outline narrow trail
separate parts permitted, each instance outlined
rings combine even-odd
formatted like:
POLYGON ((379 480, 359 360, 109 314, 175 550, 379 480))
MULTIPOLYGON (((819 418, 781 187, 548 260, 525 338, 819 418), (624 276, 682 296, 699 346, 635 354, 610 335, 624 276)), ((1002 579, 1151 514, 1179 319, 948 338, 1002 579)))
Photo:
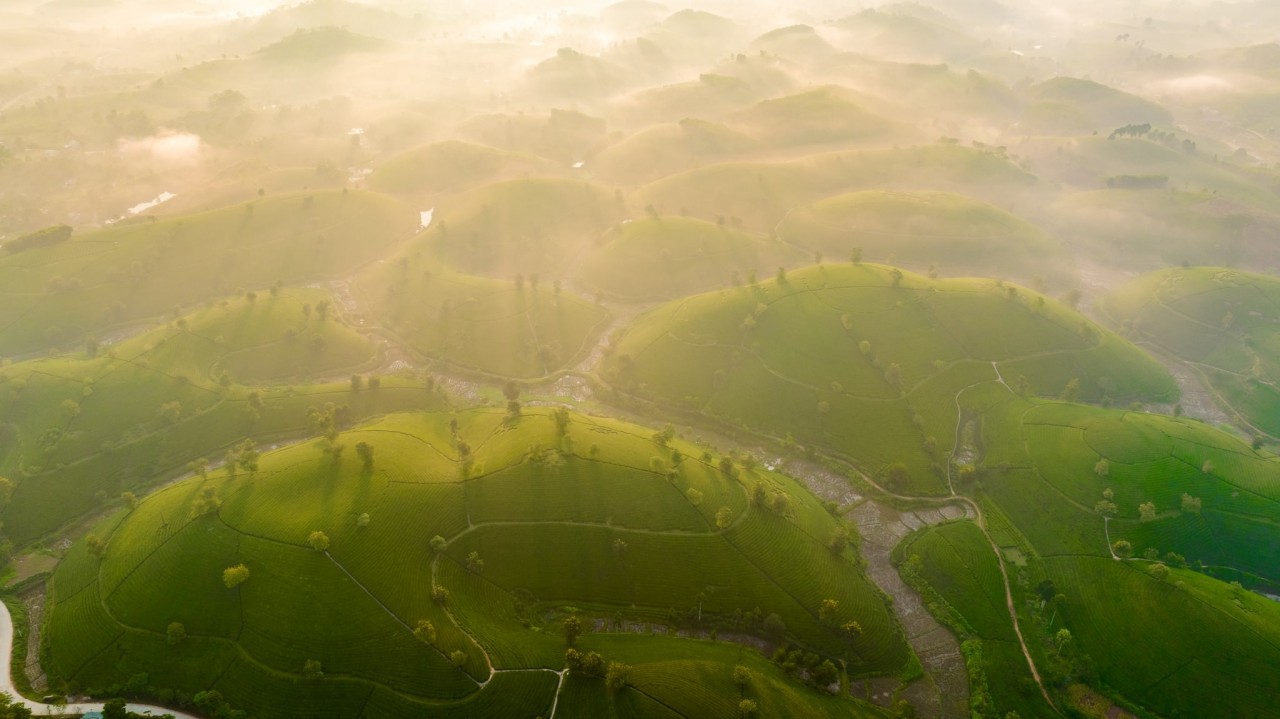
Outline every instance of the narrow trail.
MULTIPOLYGON (((995 555, 1002 576, 1008 613, 1021 649, 1033 679, 1048 705, 1056 712, 1060 711, 1050 696, 1039 673, 1020 627, 1010 581, 1002 552, 987 528, 985 517, 977 503, 968 498, 956 494, 952 482, 952 462, 949 457, 947 465, 947 480, 951 496, 962 500, 975 511, 978 526, 995 555)), ((958 449, 962 417, 960 403, 961 393, 981 382, 958 390, 954 398, 957 410, 957 429, 956 442, 953 446, 952 454, 958 449)), ((1012 393, 996 363, 992 361, 992 367, 996 374, 997 381, 1012 393)))

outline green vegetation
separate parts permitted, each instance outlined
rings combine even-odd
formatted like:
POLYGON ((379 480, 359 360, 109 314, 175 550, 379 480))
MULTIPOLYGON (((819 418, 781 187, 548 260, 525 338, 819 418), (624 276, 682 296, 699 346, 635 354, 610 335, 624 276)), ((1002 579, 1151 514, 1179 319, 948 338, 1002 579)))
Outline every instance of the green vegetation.
POLYGON ((1234 413, 1239 422, 1255 432, 1280 437, 1280 390, 1275 385, 1280 376, 1280 332, 1276 328, 1280 281, 1273 277, 1215 267, 1181 268, 1150 273, 1119 289, 1106 298, 1103 308, 1135 336, 1156 345, 1166 352, 1190 364, 1234 413))
POLYGON ((108 347, 93 343, 78 355, 27 361, 0 368, 0 416, 4 417, 0 455, 0 471, 17 485, 3 515, 6 533, 19 542, 30 541, 119 496, 122 491, 143 488, 184 469, 189 461, 204 459, 203 469, 245 437, 279 438, 308 430, 308 409, 333 404, 341 407, 340 425, 377 412, 439 406, 441 400, 418 381, 390 377, 377 391, 351 392, 342 382, 299 387, 257 384, 295 378, 313 381, 349 374, 375 363, 375 352, 369 341, 334 317, 328 293, 313 288, 266 293, 252 300, 246 295, 179 318, 165 326, 108 347))
POLYGON ((672 175, 638 189, 634 202, 655 207, 666 214, 680 207, 703 219, 729 218, 731 226, 739 222, 753 231, 769 232, 794 208, 843 192, 861 189, 927 186, 937 189, 958 191, 974 197, 1009 203, 1036 186, 1037 180, 997 152, 944 144, 897 149, 836 152, 785 162, 724 163, 672 175))
POLYGON ((572 672, 559 699, 581 716, 622 701, 686 707, 736 707, 743 694, 731 684, 730 666, 744 663, 754 670, 747 695, 763 707, 792 707, 797 715, 872 716, 867 707, 802 688, 748 647, 673 636, 676 630, 752 635, 844 663, 851 675, 895 674, 907 661, 909 652, 883 597, 861 573, 848 551, 834 554, 814 538, 830 536, 837 521, 793 480, 754 468, 727 474, 680 440, 657 440, 639 426, 567 413, 527 409, 517 421, 498 411, 392 415, 349 432, 265 454, 251 474, 197 476, 154 493, 126 515, 119 512, 92 530, 105 543, 78 543, 53 577, 48 666, 71 686, 99 693, 119 677, 146 673, 151 686, 188 693, 216 688, 230 705, 260 714, 304 710, 318 716, 347 716, 372 703, 388 702, 386 713, 431 707, 463 712, 482 703, 507 716, 543 714, 566 656, 558 617, 582 611, 588 631, 570 643, 608 658, 610 681, 572 672), (757 482, 788 498, 785 510, 751 506, 747 494, 757 482), (331 450, 334 445, 361 443, 378 448, 373 469, 331 450), (712 516, 722 507, 732 509, 735 520, 720 528, 712 516), (823 597, 838 601, 838 617, 818 610, 823 597), (855 635, 838 628, 851 618, 867 629, 855 635))
POLYGON ((991 205, 950 193, 872 190, 839 195, 793 209, 778 227, 778 235, 784 240, 831 258, 846 257, 851 243, 861 247, 867 259, 922 269, 931 265, 948 274, 984 273, 988 276, 1034 278, 1046 261, 1059 267, 1069 262, 1058 244, 1033 225, 991 205))
POLYGON ((408 238, 417 216, 395 200, 369 193, 319 192, 263 198, 237 207, 154 222, 142 222, 74 236, 68 241, 0 258, 0 353, 19 354, 77 342, 122 324, 165 314, 175 308, 230 294, 240 286, 260 293, 277 282, 294 283, 340 276, 388 251, 398 241, 408 238))
POLYGON ((1010 710, 1022 717, 1053 716, 1034 684, 1010 620, 997 558, 980 530, 971 522, 959 522, 929 528, 908 536, 892 552, 904 579, 923 596, 930 612, 944 622, 961 640, 970 679, 970 708, 974 715, 1003 717, 1010 710))
MULTIPOLYGON (((1010 573, 1021 627, 1045 682, 1061 703, 1076 706, 1091 686, 1118 700, 1136 701, 1156 712, 1214 713, 1222 707, 1217 685, 1266 687, 1275 680, 1265 668, 1275 661, 1280 607, 1258 595, 1210 576, 1267 590, 1274 585, 1278 559, 1268 547, 1280 510, 1275 480, 1280 474, 1280 461, 1208 426, 1187 419, 1026 399, 993 382, 967 388, 958 398, 971 443, 979 451, 956 475, 958 490, 975 495, 984 511, 986 527, 1010 573), (1194 672, 1199 682, 1177 682, 1181 671, 1194 672)), ((933 529, 899 551, 900 560, 917 553, 923 560, 916 570, 948 603, 933 610, 941 617, 959 616, 982 641, 987 662, 1004 626, 995 622, 991 599, 1004 593, 989 570, 977 569, 977 551, 940 552, 942 540, 955 544, 954 530, 933 529)), ((1242 698, 1235 706, 1254 716, 1275 716, 1275 710, 1242 698)), ((986 673, 1000 707, 994 672, 986 673)))
POLYGON ((537 157, 523 155, 465 142, 445 141, 417 148, 400 154, 379 165, 369 177, 370 186, 379 191, 392 194, 430 197, 443 193, 454 193, 498 181, 531 174, 545 174, 551 164, 537 157))
POLYGON ((503 281, 455 272, 428 258, 423 252, 451 241, 456 236, 439 225, 425 233, 393 262, 376 265, 357 279, 354 286, 372 313, 402 338, 407 347, 427 357, 442 360, 453 366, 505 377, 531 378, 545 376, 581 358, 609 315, 605 309, 563 290, 559 280, 543 282, 534 274, 503 281))
POLYGON ((767 274, 780 265, 792 265, 803 256, 790 247, 703 220, 666 216, 657 216, 623 223, 603 235, 601 246, 586 257, 577 272, 576 283, 612 296, 629 300, 670 299, 721 286, 743 284, 754 274, 767 274))
POLYGON ((520 274, 527 276, 538 275, 546 279, 567 276, 566 263, 591 245, 598 235, 628 215, 620 197, 589 183, 556 179, 530 179, 497 183, 463 194, 443 207, 430 236, 430 253, 453 268, 467 272, 507 278, 520 274))
POLYGON ((1057 77, 1035 85, 1027 90, 1032 103, 1027 109, 1022 121, 1030 131, 1039 134, 1084 134, 1103 128, 1110 128, 1131 123, 1171 124, 1172 117, 1167 110, 1147 100, 1089 80, 1067 77, 1057 77))
POLYGON ((940 494, 949 485, 943 459, 957 437, 955 395, 969 385, 996 380, 1025 383, 1029 393, 1056 397, 1070 384, 1081 399, 1174 397, 1176 389, 1161 367, 1125 341, 1061 305, 1015 286, 975 280, 933 280, 880 266, 845 262, 784 273, 772 281, 697 296, 660 307, 640 317, 611 348, 602 375, 619 389, 783 439, 824 448, 854 459, 868 472, 884 476, 890 488, 905 494, 940 494))

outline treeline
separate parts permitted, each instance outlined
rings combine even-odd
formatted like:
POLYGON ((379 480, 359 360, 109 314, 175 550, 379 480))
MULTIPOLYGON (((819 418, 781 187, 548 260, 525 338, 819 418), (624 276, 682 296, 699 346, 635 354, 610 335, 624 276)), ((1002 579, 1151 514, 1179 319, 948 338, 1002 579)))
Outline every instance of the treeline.
POLYGON ((35 248, 55 245, 67 241, 72 235, 73 230, 71 226, 63 224, 59 224, 26 234, 8 242, 3 245, 4 250, 11 254, 17 253, 35 248))

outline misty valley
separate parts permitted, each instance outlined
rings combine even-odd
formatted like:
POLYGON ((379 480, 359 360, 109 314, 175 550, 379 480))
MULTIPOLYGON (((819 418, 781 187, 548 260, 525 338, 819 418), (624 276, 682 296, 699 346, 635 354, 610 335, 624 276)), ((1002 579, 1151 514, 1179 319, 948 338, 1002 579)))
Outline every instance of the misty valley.
POLYGON ((1268 0, 1027 0, 733 2, 428 0, 6 0, 0 17, 0 716, 385 719, 1280 718, 1280 5, 1268 0))

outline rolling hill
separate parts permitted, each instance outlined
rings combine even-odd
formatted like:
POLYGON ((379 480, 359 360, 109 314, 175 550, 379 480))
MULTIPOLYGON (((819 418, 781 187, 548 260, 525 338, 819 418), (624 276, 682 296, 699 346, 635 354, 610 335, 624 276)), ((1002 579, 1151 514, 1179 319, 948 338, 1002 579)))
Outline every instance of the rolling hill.
POLYGON ((867 705, 803 687, 743 643, 795 647, 847 662, 849 674, 894 673, 909 655, 883 596, 863 577, 847 548, 834 552, 823 545, 838 521, 792 480, 757 469, 724 470, 683 441, 656 441, 647 430, 620 422, 537 409, 513 420, 498 410, 391 416, 337 436, 336 443, 367 447, 368 461, 331 451, 323 438, 266 454, 255 471, 197 477, 156 493, 129 512, 118 513, 94 529, 103 544, 79 543, 53 578, 48 664, 59 676, 95 692, 118 676, 146 673, 149 686, 190 693, 215 688, 230 705, 264 716, 280 711, 318 716, 396 716, 429 710, 433 715, 534 717, 557 705, 557 716, 731 716, 744 696, 792 716, 886 716, 867 705), (564 672, 567 642, 559 627, 566 616, 580 616, 579 650, 632 666, 613 691, 588 668, 564 672), (749 499, 757 482, 771 498, 768 508, 749 499), (748 668, 741 688, 731 682, 734 663, 748 668), (824 597, 837 601, 836 615, 817 611, 824 597), (697 638, 718 629, 720 642, 676 635, 677 627, 697 638), (224 569, 245 566, 240 585, 224 569), (861 633, 838 628, 856 617, 861 633))
POLYGON ((983 280, 931 280, 884 266, 842 262, 789 272, 758 284, 695 296, 658 307, 635 320, 611 346, 601 377, 627 394, 659 402, 663 406, 767 435, 786 445, 813 445, 852 459, 868 473, 888 478, 897 491, 908 494, 943 494, 951 484, 942 459, 959 444, 956 398, 965 387, 995 380, 1029 394, 1118 400, 1171 399, 1177 392, 1163 368, 1126 341, 1059 304, 1017 287, 983 280))

